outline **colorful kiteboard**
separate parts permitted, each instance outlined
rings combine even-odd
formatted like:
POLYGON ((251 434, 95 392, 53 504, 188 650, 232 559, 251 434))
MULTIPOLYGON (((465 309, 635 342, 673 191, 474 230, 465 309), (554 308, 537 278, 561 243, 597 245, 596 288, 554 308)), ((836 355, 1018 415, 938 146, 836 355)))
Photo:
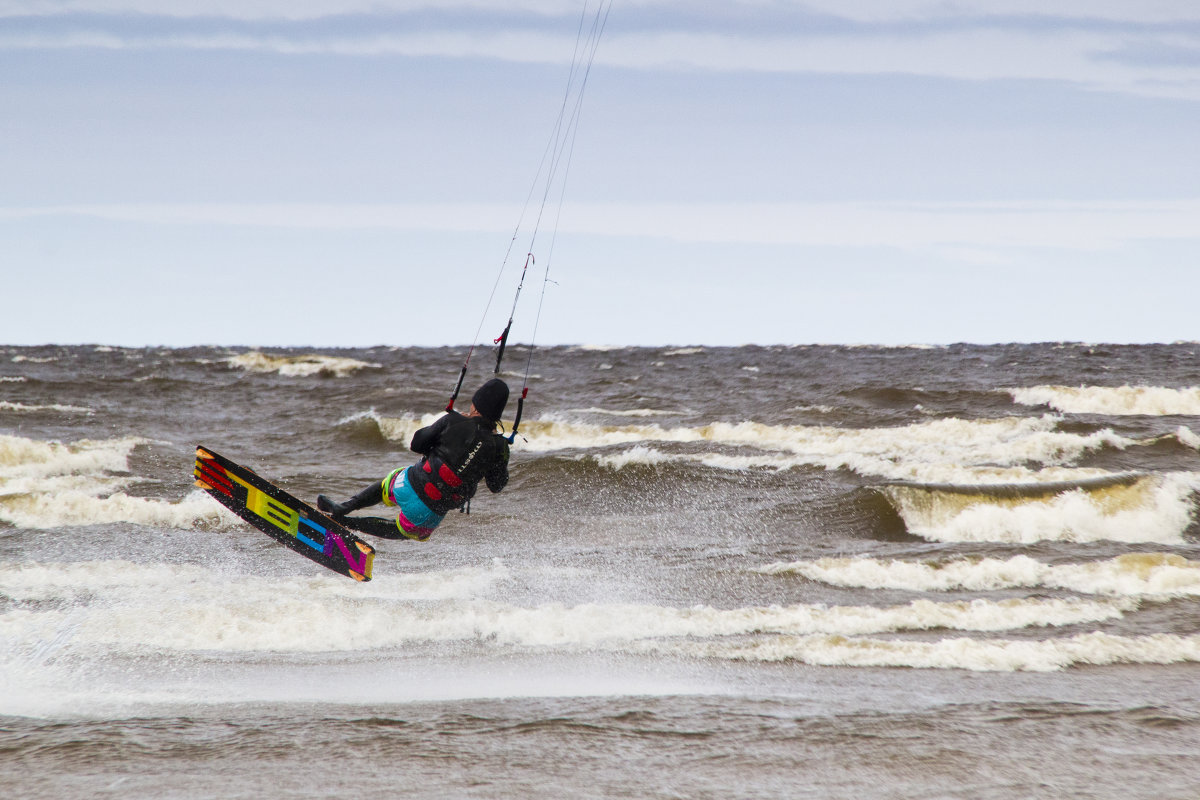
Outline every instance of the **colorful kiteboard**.
POLYGON ((197 484, 234 513, 279 542, 329 569, 360 581, 370 580, 375 550, 337 522, 265 480, 252 471, 202 447, 197 447, 194 471, 197 484))

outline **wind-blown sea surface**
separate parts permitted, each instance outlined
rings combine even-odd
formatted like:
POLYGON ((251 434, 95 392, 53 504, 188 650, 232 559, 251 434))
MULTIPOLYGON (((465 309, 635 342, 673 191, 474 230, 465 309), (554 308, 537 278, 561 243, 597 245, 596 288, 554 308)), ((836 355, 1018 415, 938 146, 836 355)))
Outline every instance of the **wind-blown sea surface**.
MULTIPOLYGON (((203 443, 311 502, 319 491, 345 497, 412 459, 407 440, 444 408, 465 349, 0 347, 0 784, 9 798, 457 797, 1195 798, 1200 784, 1200 527, 1200 344, 1137 346, 1062 344, 933 347, 545 348, 533 353, 530 397, 515 445, 508 490, 477 496, 470 514, 451 514, 428 543, 377 540, 373 581, 360 584, 322 569, 239 521, 191 483, 194 448, 203 443)), ((515 347, 505 367, 524 369, 527 351, 515 347)))

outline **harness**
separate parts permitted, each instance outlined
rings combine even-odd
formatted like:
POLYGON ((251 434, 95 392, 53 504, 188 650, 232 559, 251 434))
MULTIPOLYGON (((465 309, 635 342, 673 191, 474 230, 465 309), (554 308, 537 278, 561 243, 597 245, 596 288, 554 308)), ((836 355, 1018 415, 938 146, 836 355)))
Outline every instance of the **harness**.
POLYGON ((467 504, 475 493, 479 482, 494 465, 497 453, 499 435, 475 423, 473 419, 465 417, 452 423, 443 433, 437 447, 409 470, 410 479, 419 496, 435 512, 441 514, 467 504))
POLYGON ((425 457, 419 465, 426 477, 425 482, 421 489, 422 493, 433 502, 439 502, 445 500, 455 505, 459 504, 469 498, 456 490, 461 488, 465 482, 446 464, 438 459, 438 464, 436 472, 430 457, 425 457))

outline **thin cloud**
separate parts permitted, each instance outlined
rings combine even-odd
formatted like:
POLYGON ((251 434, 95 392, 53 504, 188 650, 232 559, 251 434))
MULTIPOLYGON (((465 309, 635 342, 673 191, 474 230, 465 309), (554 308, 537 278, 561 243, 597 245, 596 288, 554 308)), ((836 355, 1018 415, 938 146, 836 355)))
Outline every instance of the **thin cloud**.
MULTIPOLYGON (((884 0, 811 0, 767 3, 760 0, 745 0, 704 8, 689 0, 626 0, 620 5, 640 11, 653 11, 658 18, 710 19, 715 25, 739 17, 771 17, 787 20, 815 15, 873 24, 999 19, 1009 17, 1149 24, 1200 22, 1200 5, 1191 0, 1091 0, 1085 3, 1074 0, 884 0)), ((221 18, 250 21, 280 20, 285 21, 314 20, 337 16, 359 15, 380 16, 426 12, 484 11, 490 14, 533 14, 545 16, 578 16, 583 0, 81 0, 79 0, 0 0, 0 17, 18 17, 88 15, 132 15, 183 18, 221 18)))
MULTIPOLYGON (((966 248, 978 252, 1000 248, 1037 247, 1087 251, 1107 249, 1142 240, 1200 240, 1200 199, 1159 202, 902 203, 570 204, 560 224, 561 233, 656 238, 695 243, 765 244, 833 247, 966 248)), ((0 220, 73 215, 126 223, 347 230, 374 228, 445 233, 508 232, 521 209, 507 204, 276 204, 111 204, 0 208, 0 220)))
POLYGON ((1076 0, 953 0, 856 0, 852 3, 841 0, 805 0, 802 6, 815 12, 856 21, 873 23, 907 21, 959 20, 971 18, 1031 17, 1067 20, 1088 20, 1148 24, 1200 21, 1200 5, 1190 0, 1145 0, 1138 2, 1123 0, 1089 0, 1083 3, 1076 0))
POLYGON ((324 37, 305 37, 276 34, 221 33, 205 34, 130 35, 105 31, 75 31, 57 34, 0 35, 0 49, 56 49, 89 48, 119 50, 165 49, 253 51, 285 55, 386 56, 476 58, 518 62, 537 62, 558 63, 569 58, 574 39, 523 31, 509 31, 486 34, 463 32, 370 35, 357 37, 334 36, 324 37))
MULTIPOLYGON (((916 28, 873 25, 834 29, 780 26, 786 33, 659 28, 610 31, 596 58, 597 65, 644 71, 693 71, 876 75, 909 75, 967 81, 1030 80, 1064 82, 1091 90, 1200 101, 1200 35, 1173 29, 1124 30, 1110 26, 997 25, 981 18, 973 24, 916 28)), ((469 20, 452 23, 435 16, 420 28, 349 33, 319 25, 283 25, 270 29, 229 24, 230 30, 195 30, 184 24, 151 33, 128 28, 113 20, 85 19, 65 28, 38 26, 0 31, 0 49, 221 50, 293 55, 475 59, 522 63, 562 64, 571 61, 575 29, 545 30, 524 17, 478 29, 469 20)), ((80 1, 71 6, 158 9, 159 3, 80 1)), ((526 5, 548 11, 564 4, 546 2, 503 5, 503 11, 528 11, 526 5)), ((354 2, 330 2, 305 6, 312 15, 320 8, 358 8, 354 2)), ((424 7, 422 3, 394 3, 383 7, 398 9, 424 7)), ((255 7, 265 15, 275 4, 265 3, 255 7)), ((6 8, 40 5, 10 1, 6 8)), ((1002 5, 1014 11, 1023 4, 1012 2, 1002 5)), ((972 10, 972 4, 958 4, 955 8, 972 10)))
POLYGON ((1127 38, 1118 34, 1086 31, 1034 32, 1009 29, 972 29, 911 34, 836 35, 755 37, 690 34, 643 34, 612 38, 598 58, 610 65, 644 69, 685 68, 719 71, 748 71, 870 75, 903 74, 964 80, 1052 80, 1078 84, 1090 89, 1200 99, 1200 64, 1183 61, 1176 63, 1141 63, 1110 57, 1127 47, 1127 38))
POLYGON ((547 16, 578 15, 580 4, 571 0, 121 0, 0 0, 0 17, 59 17, 75 15, 134 15, 173 18, 221 18, 244 21, 300 21, 352 15, 390 15, 432 11, 486 11, 490 13, 530 13, 547 16))

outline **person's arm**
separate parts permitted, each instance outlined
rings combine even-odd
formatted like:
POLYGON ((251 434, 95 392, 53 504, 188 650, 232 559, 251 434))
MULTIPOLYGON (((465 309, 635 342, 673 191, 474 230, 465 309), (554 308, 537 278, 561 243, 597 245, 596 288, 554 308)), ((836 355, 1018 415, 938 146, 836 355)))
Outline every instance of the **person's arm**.
POLYGON ((492 493, 498 493, 505 487, 509 479, 508 469, 507 469, 510 452, 509 444, 505 438, 496 434, 499 445, 498 457, 492 467, 485 475, 486 484, 492 493))
POLYGON ((412 451, 422 455, 429 455, 439 440, 442 433, 448 427, 451 417, 449 413, 439 418, 436 422, 417 431, 411 440, 410 447, 412 451))

